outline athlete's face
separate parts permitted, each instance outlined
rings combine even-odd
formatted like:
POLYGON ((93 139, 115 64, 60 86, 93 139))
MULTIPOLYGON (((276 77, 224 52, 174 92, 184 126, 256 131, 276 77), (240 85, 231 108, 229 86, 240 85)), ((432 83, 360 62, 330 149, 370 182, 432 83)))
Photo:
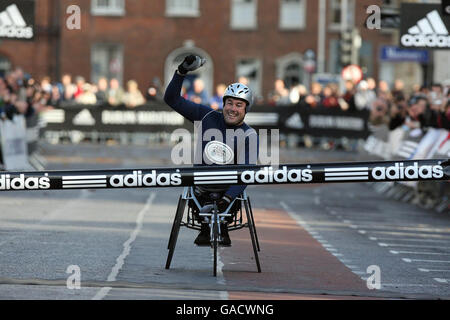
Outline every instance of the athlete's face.
POLYGON ((245 101, 239 99, 231 98, 226 98, 223 108, 223 112, 225 123, 230 126, 236 126, 240 125, 244 122, 246 105, 245 101))

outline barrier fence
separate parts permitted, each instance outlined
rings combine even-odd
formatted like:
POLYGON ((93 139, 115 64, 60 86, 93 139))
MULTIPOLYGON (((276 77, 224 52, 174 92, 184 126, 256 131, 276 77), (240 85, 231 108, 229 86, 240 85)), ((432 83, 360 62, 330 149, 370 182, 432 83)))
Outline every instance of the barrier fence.
POLYGON ((15 115, 12 120, 6 119, 0 119, 0 162, 6 170, 22 170, 43 169, 42 160, 38 152, 38 142, 42 135, 42 127, 39 123, 39 117, 35 115, 26 118, 22 115, 15 115))
MULTIPOLYGON (((123 106, 113 107, 78 105, 62 108, 57 108, 42 113, 41 115, 46 124, 46 130, 55 132, 68 131, 115 133, 121 132, 134 133, 159 133, 163 132, 170 133, 176 129, 184 128, 193 132, 193 126, 190 122, 166 105, 161 103, 151 103, 132 109, 123 106)), ((364 139, 370 134, 367 123, 369 111, 347 112, 341 110, 301 108, 294 106, 279 107, 265 106, 256 106, 246 115, 245 122, 255 129, 279 129, 281 133, 307 134, 312 136, 345 137, 360 138, 364 139)))
MULTIPOLYGON (((381 160, 398 161, 420 159, 436 159, 450 157, 450 134, 448 130, 435 128, 428 128, 427 132, 420 129, 409 130, 404 127, 399 127, 394 130, 390 130, 387 126, 383 125, 371 128, 371 134, 366 140, 363 151, 370 155, 370 158, 381 160)), ((449 209, 450 189, 448 181, 444 181, 432 183, 425 181, 397 181, 395 182, 386 182, 374 185, 374 189, 379 193, 393 199, 412 203, 428 209, 434 209, 439 212, 442 212, 449 209)))
POLYGON ((291 184, 337 183, 354 182, 430 181, 448 180, 450 176, 450 159, 436 159, 434 160, 380 161, 372 162, 351 162, 316 164, 288 164, 277 167, 265 166, 199 166, 195 167, 100 170, 46 171, 22 172, 9 172, 0 174, 0 191, 29 190, 86 189, 150 188, 163 187, 175 187, 205 185, 258 185, 291 184))

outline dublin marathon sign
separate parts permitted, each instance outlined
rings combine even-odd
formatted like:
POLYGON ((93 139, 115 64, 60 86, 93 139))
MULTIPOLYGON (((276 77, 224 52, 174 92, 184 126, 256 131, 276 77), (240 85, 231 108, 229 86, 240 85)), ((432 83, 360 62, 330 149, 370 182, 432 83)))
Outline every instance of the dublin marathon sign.
POLYGON ((450 159, 445 159, 425 160, 326 163, 320 164, 288 164, 276 166, 264 166, 260 165, 246 166, 229 165, 225 166, 200 166, 173 168, 127 169, 59 171, 13 172, 0 172, 0 191, 37 190, 78 189, 105 189, 138 188, 176 187, 202 185, 257 185, 290 184, 340 183, 349 182, 371 182, 437 180, 448 180, 450 176, 450 159))

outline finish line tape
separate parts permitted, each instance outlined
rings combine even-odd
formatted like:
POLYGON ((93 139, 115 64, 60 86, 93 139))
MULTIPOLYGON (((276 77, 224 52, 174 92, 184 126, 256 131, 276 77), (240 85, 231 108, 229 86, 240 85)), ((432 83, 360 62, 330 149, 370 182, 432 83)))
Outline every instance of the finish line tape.
POLYGON ((430 160, 419 160, 333 163, 311 164, 289 164, 274 166, 255 165, 247 166, 200 166, 194 167, 134 169, 86 170, 58 171, 14 172, 0 172, 0 191, 31 190, 86 189, 150 188, 165 187, 176 187, 202 185, 261 185, 284 184, 308 184, 360 182, 415 181, 428 180, 426 181, 448 180, 450 176, 450 159, 434 159, 430 160))

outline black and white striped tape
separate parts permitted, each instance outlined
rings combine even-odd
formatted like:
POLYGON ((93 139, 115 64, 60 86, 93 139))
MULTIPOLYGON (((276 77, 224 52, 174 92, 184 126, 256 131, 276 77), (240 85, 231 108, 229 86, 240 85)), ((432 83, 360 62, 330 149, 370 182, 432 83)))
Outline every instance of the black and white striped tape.
POLYGON ((417 160, 362 162, 327 163, 317 164, 289 164, 274 166, 253 165, 249 166, 204 166, 173 168, 128 169, 104 170, 45 171, 27 172, 0 172, 0 191, 69 189, 134 188, 175 187, 199 185, 254 185, 287 184, 335 183, 352 182, 370 182, 436 180, 448 180, 450 176, 450 159, 433 159, 431 160, 417 160))

